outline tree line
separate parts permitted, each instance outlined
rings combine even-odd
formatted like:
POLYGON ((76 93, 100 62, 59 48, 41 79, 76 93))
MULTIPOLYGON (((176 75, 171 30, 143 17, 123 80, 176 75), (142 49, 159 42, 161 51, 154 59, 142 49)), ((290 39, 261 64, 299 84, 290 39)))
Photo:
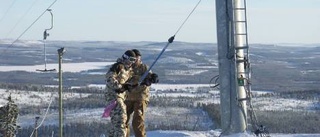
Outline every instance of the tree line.
MULTIPOLYGON (((320 112, 318 111, 287 111, 265 111, 255 110, 259 123, 267 127, 270 133, 318 133, 320 130, 320 112)), ((190 108, 201 109, 206 112, 209 116, 217 125, 215 128, 220 128, 221 124, 220 108, 220 104, 215 104, 195 103, 199 100, 204 99, 201 97, 186 97, 180 96, 176 97, 168 96, 151 96, 149 106, 168 107, 173 107, 190 108)), ((74 93, 96 93, 85 97, 74 99, 69 99, 64 101, 64 108, 70 110, 88 108, 100 108, 105 106, 104 96, 102 89, 92 88, 72 89, 67 90, 74 93)), ((313 99, 319 100, 319 91, 315 90, 309 91, 294 91, 282 92, 275 94, 267 94, 267 96, 278 96, 286 98, 306 99, 304 100, 313 99)), ((83 135, 87 133, 81 133, 92 129, 92 126, 101 125, 93 129, 100 131, 99 132, 104 134, 105 127, 109 124, 101 123, 96 123, 74 123, 66 126, 65 128, 69 127, 68 132, 72 132, 72 134, 80 133, 83 135), (80 128, 73 129, 73 127, 79 127, 87 130, 76 130, 80 128)), ((42 91, 42 89, 53 90, 53 88, 50 88, 33 85, 24 85, 20 86, 16 85, 12 85, 0 84, 0 88, 6 87, 7 88, 17 89, 21 90, 42 91)), ((182 124, 172 125, 167 125, 164 123, 155 125, 150 124, 147 130, 166 129, 186 130, 186 126, 182 124)), ((40 114, 39 110, 44 108, 40 108, 38 106, 21 108, 20 114, 40 114)), ((46 130, 45 133, 55 131, 57 127, 48 125, 38 130, 46 130)), ((20 133, 30 133, 30 130, 34 127, 22 128, 20 133)), ((51 109, 58 109, 58 104, 56 100, 52 105, 51 109)), ((89 131, 92 132, 97 132, 95 131, 89 131)))

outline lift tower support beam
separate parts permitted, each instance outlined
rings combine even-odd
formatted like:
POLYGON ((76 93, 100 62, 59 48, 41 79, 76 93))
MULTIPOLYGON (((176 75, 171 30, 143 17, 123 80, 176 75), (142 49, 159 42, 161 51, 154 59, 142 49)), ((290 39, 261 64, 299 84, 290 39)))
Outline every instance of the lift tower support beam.
POLYGON ((234 0, 216 0, 216 10, 217 32, 218 55, 219 67, 220 100, 221 108, 221 121, 222 135, 225 135, 237 133, 241 133, 245 131, 247 127, 246 120, 246 104, 241 101, 239 101, 239 97, 243 95, 243 91, 241 87, 239 89, 238 78, 238 71, 242 69, 236 62, 236 55, 235 50, 237 46, 237 37, 235 37, 236 30, 234 24, 234 0))

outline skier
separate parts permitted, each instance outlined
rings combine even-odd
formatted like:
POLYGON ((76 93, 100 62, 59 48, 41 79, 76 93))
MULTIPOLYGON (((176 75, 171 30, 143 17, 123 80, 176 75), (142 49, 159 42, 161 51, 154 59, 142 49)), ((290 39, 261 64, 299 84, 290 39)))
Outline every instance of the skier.
POLYGON ((151 83, 158 83, 158 78, 157 74, 153 73, 150 72, 145 79, 139 86, 139 82, 140 78, 148 69, 147 65, 142 63, 141 59, 141 55, 140 51, 136 49, 132 49, 133 52, 135 52, 137 60, 136 61, 133 65, 133 76, 130 82, 132 86, 129 86, 129 92, 126 101, 125 99, 125 103, 127 107, 127 119, 126 123, 127 137, 131 136, 130 135, 130 128, 129 123, 131 114, 133 113, 132 126, 134 131, 135 137, 146 137, 145 127, 144 125, 145 117, 145 113, 149 100, 149 92, 151 83))
POLYGON ((115 100, 117 105, 116 106, 110 113, 111 121, 111 125, 112 123, 111 129, 108 131, 109 137, 125 137, 126 133, 125 124, 127 120, 126 110, 126 106, 124 103, 127 89, 128 91, 128 86, 126 82, 130 79, 133 73, 132 70, 132 65, 136 60, 136 56, 134 52, 130 50, 127 50, 122 56, 121 58, 118 58, 117 62, 112 65, 109 70, 106 74, 106 94, 105 92, 106 103, 111 102, 115 100))

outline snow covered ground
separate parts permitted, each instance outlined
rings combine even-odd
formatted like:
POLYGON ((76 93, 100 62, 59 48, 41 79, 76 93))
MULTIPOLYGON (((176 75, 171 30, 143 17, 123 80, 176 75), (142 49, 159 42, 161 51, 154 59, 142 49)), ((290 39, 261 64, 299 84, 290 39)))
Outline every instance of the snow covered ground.
MULTIPOLYGON (((203 97, 203 99, 197 101, 203 103, 220 103, 219 91, 213 89, 207 92, 194 94, 199 87, 210 87, 206 84, 154 84, 152 87, 151 96, 160 96, 183 97, 203 97), (164 91, 176 91, 174 92, 162 92, 164 91)), ((320 107, 315 105, 312 101, 304 100, 289 99, 269 97, 262 97, 258 96, 257 98, 253 98, 252 103, 256 109, 265 110, 312 110, 320 107)), ((49 92, 33 91, 20 91, 16 90, 8 92, 4 89, 0 89, 0 106, 5 105, 7 101, 6 98, 11 94, 12 98, 18 105, 20 107, 24 105, 36 106, 49 104, 51 96, 54 98, 58 97, 57 93, 53 94, 49 92)), ((207 129, 204 131, 164 131, 162 130, 150 131, 146 134, 150 137, 210 137, 219 136, 221 132, 220 130, 213 130, 207 129)), ((65 115, 65 122, 73 122, 79 119, 84 119, 92 121, 101 121, 105 120, 107 122, 108 120, 102 119, 101 116, 104 108, 97 108, 93 109, 88 109, 67 111, 65 115)), ((64 63, 63 68, 64 72, 81 72, 93 69, 98 69, 104 67, 113 63, 114 62, 94 62, 90 63, 87 62, 83 63, 64 63)), ((3 72, 18 70, 22 70, 32 72, 36 72, 36 69, 44 67, 42 65, 37 65, 33 66, 0 66, 0 71, 5 71, 3 72)), ((19 117, 18 124, 22 126, 27 126, 34 123, 35 115, 24 115, 19 117)), ((153 107, 148 107, 148 113, 154 116, 165 116, 170 109, 177 109, 177 108, 160 109, 153 107)), ((50 110, 43 124, 58 124, 58 112, 52 112, 50 110)), ((271 137, 320 137, 320 134, 272 134, 271 137)), ((79 98, 88 96, 91 94, 65 93, 63 94, 64 99, 79 98)), ((192 111, 196 111, 192 114, 200 114, 202 111, 192 110, 186 108, 182 109, 178 108, 175 115, 180 115, 192 111)), ((272 91, 253 91, 254 95, 272 94, 272 91)), ((203 126, 211 127, 215 123, 206 122, 206 116, 204 115, 205 118, 200 122, 207 124, 203 126)), ((229 135, 232 137, 252 136, 252 134, 244 133, 242 134, 229 135)), ((58 64, 47 64, 47 68, 57 68, 58 64)), ((91 84, 89 87, 103 87, 106 85, 95 85, 91 84)), ((40 117, 43 117, 45 110, 41 110, 44 111, 40 117)), ((147 117, 147 120, 153 118, 155 117, 147 117)), ((197 72, 187 73, 191 75, 197 72)), ((190 61, 189 59, 184 61, 190 61)))
MULTIPOLYGON (((219 136, 221 132, 220 130, 201 131, 169 131, 155 130, 157 131, 153 131, 147 132, 147 136, 150 137, 219 137, 219 136)), ((271 134, 271 137, 320 137, 320 134, 271 134)), ((238 133, 240 134, 235 134, 224 136, 225 137, 256 137, 256 136, 250 133, 238 133)))
MULTIPOLYGON (((219 130, 199 131, 188 131, 164 130, 156 130, 154 131, 148 131, 147 134, 148 137, 219 137, 221 133, 221 131, 219 130)), ((320 134, 271 134, 270 133, 271 137, 319 137, 320 135, 320 134)), ((246 133, 242 133, 227 135, 223 137, 256 137, 254 134, 245 132, 246 133)), ((99 136, 102 137, 106 137, 103 135, 99 136)), ((130 136, 133 137, 135 136, 130 136)))
MULTIPOLYGON (((10 93, 13 101, 20 107, 24 105, 33 106, 37 106, 47 104, 51 101, 51 95, 53 99, 54 98, 58 98, 58 93, 43 92, 35 91, 27 91, 13 90, 7 91, 4 89, 0 89, 0 106, 2 106, 6 104, 7 103, 7 99, 10 93)), ((86 97, 90 95, 91 94, 80 93, 82 94, 76 93, 64 93, 63 96, 64 101, 66 99, 75 98, 86 97)))
MULTIPOLYGON (((189 97, 206 96, 202 102, 212 102, 219 103, 219 92, 214 90, 203 94, 195 93, 196 89, 202 87, 209 87, 209 85, 203 84, 204 85, 192 84, 153 84, 152 89, 151 96, 170 96, 175 97, 184 96, 189 97), (161 92, 169 90, 175 91, 179 91, 181 92, 169 93, 161 92)), ((0 89, 0 106, 4 105, 7 101, 6 98, 11 94, 12 98, 19 106, 26 105, 38 106, 39 105, 45 105, 49 104, 51 96, 57 97, 57 94, 53 94, 49 92, 31 91, 22 91, 16 90, 8 92, 4 89, 0 89)), ((312 109, 312 101, 302 100, 288 99, 268 97, 259 97, 252 100, 257 109, 270 110, 308 110, 312 109)), ((150 131, 146 134, 151 137, 210 137, 219 136, 221 132, 218 130, 211 130, 209 128, 204 131, 164 131, 160 130, 150 131)), ((85 119, 89 121, 103 121, 108 122, 110 118, 100 118, 104 108, 98 108, 94 109, 68 110, 65 115, 65 122, 69 123, 75 122, 80 119, 85 119)), ((176 110, 174 115, 182 115, 188 113, 197 115, 202 111, 189 113, 192 111, 196 111, 186 108, 175 108, 169 107, 165 109, 161 109, 154 107, 148 107, 147 113, 149 114, 146 121, 151 121, 158 117, 165 117, 168 112, 172 113, 172 110, 176 110)), ((34 123, 35 115, 24 115, 19 117, 19 125, 23 127, 34 123)), ((58 112, 49 112, 43 124, 47 125, 58 124, 58 112)), ((275 137, 320 137, 320 134, 271 134, 275 137)), ((63 95, 64 99, 85 97, 91 94, 66 93, 63 95)), ((214 125, 214 123, 207 122, 207 116, 203 116, 204 118, 201 122, 203 127, 209 127, 214 125)), ((273 93, 270 91, 253 91, 253 93, 259 95, 273 93)), ((243 134, 229 135, 232 137, 253 136, 252 134, 244 133, 243 134)), ((103 85, 90 85, 90 87, 103 87, 103 85)), ((44 115, 45 110, 44 109, 40 118, 44 115)), ((167 119, 173 122, 175 118, 171 119, 167 119)))
MULTIPOLYGON (((73 73, 80 72, 95 69, 99 69, 104 68, 108 65, 110 65, 114 63, 115 62, 84 62, 82 63, 64 63, 62 64, 62 68, 64 72, 75 72, 73 73)), ((35 70, 38 69, 43 68, 44 65, 27 65, 25 66, 0 66, 0 71, 4 72, 13 71, 22 71, 31 72, 35 72, 42 73, 40 72, 35 70)), ((51 63, 53 64, 47 64, 47 68, 54 69, 58 70, 59 64, 55 63, 51 63)))
POLYGON ((157 130, 155 131, 151 131, 147 132, 147 136, 150 137, 216 137, 220 135, 220 131, 216 130, 204 131, 169 131, 157 130))
MULTIPOLYGON (((209 91, 209 93, 193 93, 200 87, 210 87, 206 84, 155 84, 152 85, 151 96, 160 96, 183 97, 203 97, 203 100, 197 102, 206 103, 219 103, 220 99, 219 92, 215 90, 209 91), (163 92, 164 90, 181 91, 179 92, 171 92, 173 93, 163 92)), ((261 110, 312 110, 320 108, 314 101, 306 100, 287 99, 283 98, 265 97, 257 97, 252 100, 255 108, 261 110)), ((30 91, 20 91, 16 90, 14 91, 10 91, 13 100, 18 104, 28 105, 32 106, 35 105, 46 104, 50 102, 50 98, 52 94, 53 97, 59 97, 57 93, 53 94, 52 93, 48 92, 30 91)), ((64 99, 72 98, 76 98, 85 97, 91 94, 87 94, 81 93, 83 94, 73 93, 64 93, 63 95, 64 99)), ((0 89, 0 106, 6 103, 6 99, 8 96, 10 94, 3 89, 0 89)), ((270 91, 253 91, 252 90, 253 94, 260 95, 264 94, 273 93, 270 91)), ((87 87, 99 87, 104 88, 104 85, 90 85, 87 87)))

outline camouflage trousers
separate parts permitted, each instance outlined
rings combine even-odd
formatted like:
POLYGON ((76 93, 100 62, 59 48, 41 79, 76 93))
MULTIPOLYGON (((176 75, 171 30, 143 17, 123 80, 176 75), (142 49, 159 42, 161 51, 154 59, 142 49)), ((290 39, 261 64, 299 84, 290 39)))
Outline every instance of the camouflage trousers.
POLYGON ((127 137, 131 136, 130 135, 130 125, 129 127, 130 117, 133 112, 132 125, 132 129, 133 127, 135 137, 146 137, 145 124, 145 114, 146 108, 148 104, 148 101, 130 101, 126 100, 125 103, 127 107, 127 119, 126 123, 127 137))
MULTIPOLYGON (((111 127, 108 131, 108 137, 126 137, 126 134, 125 123, 127 119, 126 109, 126 105, 124 103, 124 99, 122 98, 116 98, 117 104, 115 108, 110 112, 111 122, 112 126, 111 127)), ((110 102, 112 98, 110 98, 106 100, 109 102, 110 102)))

